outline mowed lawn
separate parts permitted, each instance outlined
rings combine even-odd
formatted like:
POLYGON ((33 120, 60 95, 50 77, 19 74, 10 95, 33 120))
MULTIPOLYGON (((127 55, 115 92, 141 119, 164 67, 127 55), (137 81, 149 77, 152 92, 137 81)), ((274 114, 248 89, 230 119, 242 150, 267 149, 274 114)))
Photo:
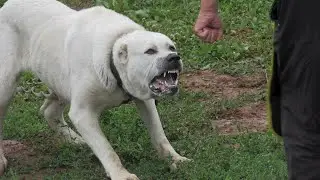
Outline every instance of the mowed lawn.
MULTIPOLYGON (((272 36, 273 26, 269 18, 269 10, 271 6, 272 0, 220 0, 220 7, 224 30, 224 39, 214 44, 205 44, 192 34, 192 28, 198 14, 200 0, 123 0, 108 6, 119 12, 123 13, 150 30, 164 33, 174 40, 183 59, 185 67, 185 71, 181 78, 181 91, 178 96, 160 101, 158 109, 167 137, 178 152, 187 157, 193 159, 193 162, 182 164, 177 171, 171 171, 168 162, 158 158, 151 144, 146 130, 133 104, 128 104, 103 113, 100 119, 102 129, 121 159, 126 168, 143 180, 203 180, 207 179, 250 180, 278 180, 287 178, 285 159, 282 140, 274 135, 266 127, 266 118, 265 107, 267 78, 270 74, 269 68, 272 56, 272 36)), ((33 86, 35 92, 46 91, 46 87, 29 73, 25 73, 21 79, 20 88, 11 105, 4 126, 4 139, 14 141, 6 145, 6 152, 9 162, 9 167, 4 177, 0 179, 36 179, 91 180, 107 179, 101 164, 87 146, 79 146, 62 143, 55 137, 42 116, 38 112, 43 101, 43 97, 37 97, 30 92, 33 86)), ((77 9, 91 6, 96 3, 108 5, 106 1, 100 0, 96 2, 85 0, 63 0, 68 4, 77 9)))

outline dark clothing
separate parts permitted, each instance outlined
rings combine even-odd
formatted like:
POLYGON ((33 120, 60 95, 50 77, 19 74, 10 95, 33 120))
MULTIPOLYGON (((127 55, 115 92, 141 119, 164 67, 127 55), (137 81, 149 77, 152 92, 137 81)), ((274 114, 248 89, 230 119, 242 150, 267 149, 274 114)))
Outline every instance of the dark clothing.
POLYGON ((273 72, 271 81, 269 101, 271 106, 272 127, 277 134, 283 137, 284 141, 288 167, 288 175, 290 180, 320 180, 320 21, 316 18, 320 17, 320 0, 280 0, 275 3, 271 12, 271 19, 275 20, 276 28, 274 38, 274 49, 273 72))

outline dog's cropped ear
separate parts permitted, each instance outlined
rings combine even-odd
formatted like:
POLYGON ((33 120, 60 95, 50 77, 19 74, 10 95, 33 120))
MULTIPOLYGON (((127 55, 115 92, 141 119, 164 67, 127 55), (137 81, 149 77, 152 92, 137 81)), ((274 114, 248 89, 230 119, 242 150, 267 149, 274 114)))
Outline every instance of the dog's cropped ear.
POLYGON ((122 44, 120 47, 118 54, 118 55, 120 62, 124 64, 127 63, 128 59, 128 57, 127 44, 122 44))

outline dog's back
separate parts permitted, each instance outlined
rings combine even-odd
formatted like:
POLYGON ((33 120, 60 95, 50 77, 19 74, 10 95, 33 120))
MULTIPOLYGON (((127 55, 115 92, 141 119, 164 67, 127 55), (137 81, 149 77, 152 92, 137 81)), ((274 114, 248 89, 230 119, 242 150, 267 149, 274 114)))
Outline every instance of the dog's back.
POLYGON ((72 13, 75 11, 61 3, 55 0, 8 0, 0 10, 0 18, 3 22, 7 23, 17 29, 21 33, 25 33, 29 35, 38 27, 43 24, 47 21, 56 16, 64 16, 72 13))

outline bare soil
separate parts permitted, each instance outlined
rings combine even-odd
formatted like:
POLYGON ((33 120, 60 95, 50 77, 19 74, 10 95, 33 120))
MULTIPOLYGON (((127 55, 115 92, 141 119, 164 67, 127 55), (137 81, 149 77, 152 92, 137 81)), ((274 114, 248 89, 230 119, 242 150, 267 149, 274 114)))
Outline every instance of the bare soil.
POLYGON ((21 169, 25 169, 29 167, 35 167, 39 166, 38 170, 31 173, 27 173, 19 175, 19 180, 33 180, 35 179, 40 180, 44 179, 45 175, 58 173, 62 171, 65 171, 67 169, 61 168, 52 169, 40 168, 39 164, 40 166, 41 161, 45 160, 48 156, 38 153, 27 142, 21 142, 13 140, 5 140, 3 141, 5 157, 7 158, 8 162, 8 166, 17 167, 21 167, 21 169))
POLYGON ((264 102, 256 102, 258 103, 253 103, 246 106, 230 110, 224 112, 222 116, 217 120, 212 121, 212 124, 219 134, 226 135, 234 135, 243 133, 254 132, 265 132, 266 130, 267 125, 266 116, 266 106, 264 102))
POLYGON ((181 76, 181 81, 183 88, 189 91, 198 92, 203 92, 212 94, 218 97, 227 98, 227 99, 234 98, 242 94, 251 93, 255 92, 266 84, 266 79, 263 73, 250 76, 236 76, 238 77, 222 74, 218 74, 212 71, 198 71, 196 72, 186 73, 181 76))
MULTIPOLYGON (((253 94, 258 92, 261 88, 265 88, 267 83, 265 75, 262 73, 249 76, 233 76, 221 74, 218 74, 212 71, 199 71, 183 74, 181 78, 183 88, 188 91, 197 92, 203 92, 211 94, 217 98, 231 99, 235 98, 240 95, 247 94, 253 94)), ((230 135, 249 132, 262 132, 266 130, 266 106, 265 102, 257 102, 235 109, 228 110, 223 112, 217 120, 212 121, 212 124, 218 133, 224 135, 230 135)))

